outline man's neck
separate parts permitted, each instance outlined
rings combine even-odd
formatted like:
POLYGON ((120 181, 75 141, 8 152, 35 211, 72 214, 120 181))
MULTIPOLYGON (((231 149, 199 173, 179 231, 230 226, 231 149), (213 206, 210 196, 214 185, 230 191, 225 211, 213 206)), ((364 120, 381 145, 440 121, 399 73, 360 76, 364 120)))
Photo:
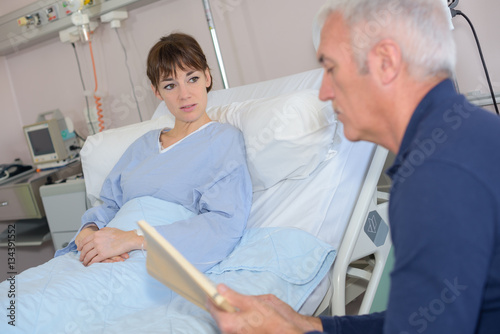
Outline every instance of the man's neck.
POLYGON ((447 78, 443 76, 437 76, 423 81, 418 81, 414 79, 404 80, 394 92, 392 99, 391 109, 388 114, 388 118, 387 122, 388 126, 387 132, 379 144, 385 147, 394 153, 398 152, 402 143, 402 141, 411 118, 416 109, 425 96, 437 85, 445 79, 447 78))

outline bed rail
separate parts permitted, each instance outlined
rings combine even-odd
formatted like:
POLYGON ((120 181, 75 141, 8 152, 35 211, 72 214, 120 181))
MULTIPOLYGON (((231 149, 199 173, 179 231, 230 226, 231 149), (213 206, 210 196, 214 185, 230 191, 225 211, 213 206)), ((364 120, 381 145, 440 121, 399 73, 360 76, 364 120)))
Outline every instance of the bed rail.
POLYGON ((365 314, 369 312, 377 290, 392 243, 390 237, 388 219, 388 194, 377 190, 377 184, 384 167, 388 151, 378 145, 374 150, 371 164, 367 171, 365 180, 342 240, 331 274, 331 285, 327 294, 316 311, 315 316, 324 313, 329 306, 328 315, 346 315, 346 305, 355 298, 364 293, 363 299, 358 314, 365 314))

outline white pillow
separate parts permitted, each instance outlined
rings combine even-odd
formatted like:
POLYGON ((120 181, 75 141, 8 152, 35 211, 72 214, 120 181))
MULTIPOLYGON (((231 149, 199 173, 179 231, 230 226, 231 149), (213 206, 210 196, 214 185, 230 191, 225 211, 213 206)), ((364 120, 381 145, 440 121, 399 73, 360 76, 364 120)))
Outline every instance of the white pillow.
MULTIPOLYGON (((285 179, 302 179, 310 175, 322 161, 332 157, 336 153, 333 140, 337 123, 329 103, 319 101, 318 91, 310 89, 270 98, 252 100, 211 107, 207 111, 210 118, 224 123, 228 122, 242 131, 247 149, 247 161, 253 185, 255 191, 266 189, 285 179)), ((102 132, 88 138, 81 152, 83 169, 88 197, 93 206, 98 204, 99 194, 105 178, 129 145, 142 135, 151 130, 174 126, 174 117, 170 114, 152 120, 102 132)))
POLYGON ((321 162, 335 154, 333 138, 335 134, 336 122, 330 103, 320 101, 318 97, 318 90, 309 89, 269 98, 258 99, 241 102, 235 102, 228 105, 212 107, 207 110, 208 115, 213 119, 229 123, 241 130, 244 137, 247 153, 247 161, 254 191, 260 191, 271 187, 284 179, 302 179, 308 177, 317 167, 321 162))
POLYGON ((156 119, 104 131, 88 137, 81 151, 80 152, 84 177, 86 186, 87 196, 92 206, 100 204, 99 199, 102 186, 106 177, 128 147, 137 139, 144 134, 152 130, 167 127, 173 127, 173 117, 169 115, 165 115, 156 119))

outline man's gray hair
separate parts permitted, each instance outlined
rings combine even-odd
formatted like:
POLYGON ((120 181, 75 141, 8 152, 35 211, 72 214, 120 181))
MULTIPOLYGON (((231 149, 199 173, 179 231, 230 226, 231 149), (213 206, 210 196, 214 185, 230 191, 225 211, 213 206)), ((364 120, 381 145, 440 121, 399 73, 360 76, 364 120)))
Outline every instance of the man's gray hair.
POLYGON ((403 60, 407 63, 410 74, 419 79, 440 75, 453 76, 456 63, 456 48, 449 24, 449 14, 445 5, 439 0, 328 0, 317 17, 321 27, 331 12, 337 12, 343 17, 351 32, 351 45, 354 59, 357 63, 361 73, 367 73, 367 56, 372 47, 382 39, 390 38, 397 42, 401 49, 403 60))

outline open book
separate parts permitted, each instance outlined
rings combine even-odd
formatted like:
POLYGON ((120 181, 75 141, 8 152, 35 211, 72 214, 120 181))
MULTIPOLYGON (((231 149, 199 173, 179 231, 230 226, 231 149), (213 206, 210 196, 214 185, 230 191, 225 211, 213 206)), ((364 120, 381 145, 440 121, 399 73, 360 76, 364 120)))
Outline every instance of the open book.
POLYGON ((206 310, 206 303, 209 297, 219 308, 229 312, 234 312, 235 308, 230 305, 225 298, 217 292, 215 284, 211 281, 188 261, 162 236, 150 225, 142 220, 137 222, 143 232, 147 242, 147 255, 146 266, 149 274, 177 293, 198 306, 206 310))

